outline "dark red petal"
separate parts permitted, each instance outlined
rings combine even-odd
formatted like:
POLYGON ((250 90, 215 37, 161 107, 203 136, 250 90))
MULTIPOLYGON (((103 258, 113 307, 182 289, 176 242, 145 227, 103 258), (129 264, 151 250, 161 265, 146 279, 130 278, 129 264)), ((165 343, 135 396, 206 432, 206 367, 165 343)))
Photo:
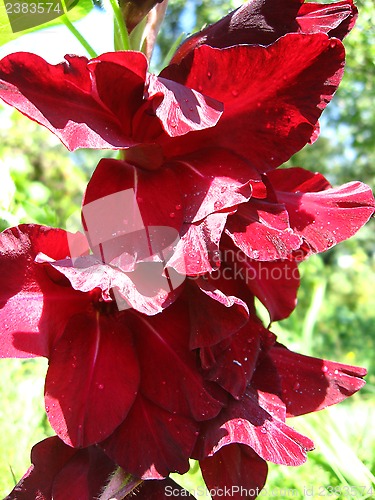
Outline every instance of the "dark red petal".
POLYGON ((240 44, 246 44, 267 45, 273 43, 280 37, 289 32, 295 32, 299 29, 296 21, 296 17, 301 4, 304 0, 250 0, 245 3, 239 8, 229 14, 214 24, 191 36, 182 44, 173 56, 172 63, 180 63, 182 59, 188 55, 193 49, 203 44, 213 47, 222 48, 240 44))
POLYGON ((217 270, 217 255, 219 255, 219 244, 227 219, 229 212, 220 212, 209 215, 199 223, 184 224, 182 229, 181 238, 175 248, 174 253, 167 263, 167 265, 174 268, 177 272, 190 276, 194 276, 203 274, 217 270))
MULTIPOLYGON (((96 255, 107 263, 122 254, 122 267, 123 271, 132 270, 131 263, 147 259, 151 255, 168 250, 178 236, 183 220, 183 205, 182 194, 178 187, 178 177, 171 169, 163 169, 153 172, 139 169, 124 161, 109 159, 102 159, 96 168, 88 184, 84 198, 82 210, 85 230, 91 247, 96 255), (124 255, 128 255, 129 265, 124 268, 125 260, 124 255)), ((169 258, 168 253, 163 259, 169 258)))
POLYGON ((185 294, 189 309, 190 317, 190 349, 211 346, 232 335, 240 329, 248 321, 248 309, 245 303, 241 300, 234 296, 228 296, 219 289, 220 283, 215 280, 208 281, 202 278, 197 277, 187 281, 186 285, 185 294))
POLYGON ((161 75, 191 87, 224 103, 225 112, 215 128, 177 139, 170 145, 165 154, 169 156, 203 148, 208 144, 235 151, 239 155, 251 159, 252 165, 264 172, 280 165, 307 143, 315 130, 317 121, 322 111, 331 99, 342 77, 344 61, 344 48, 339 40, 330 40, 326 34, 308 35, 289 33, 268 47, 258 46, 237 46, 224 49, 217 49, 204 45, 196 49, 178 65, 168 66, 161 75))
POLYGON ((170 137, 175 137, 187 134, 189 132, 214 127, 222 115, 223 109, 222 103, 210 97, 201 94, 195 90, 170 80, 150 75, 147 88, 147 95, 148 105, 153 110, 160 121, 164 129, 170 137))
POLYGON ((294 250, 298 249, 302 242, 302 238, 298 235, 294 234, 290 227, 288 213, 284 205, 280 203, 276 203, 271 200, 264 200, 252 198, 248 203, 240 205, 237 212, 228 218, 225 231, 228 236, 232 239, 234 243, 245 255, 254 260, 265 261, 270 261, 288 258, 294 250))
POLYGON ((296 168, 291 169, 284 169, 270 173, 269 178, 277 195, 278 200, 285 205, 289 213, 290 225, 295 233, 301 235, 310 248, 309 253, 321 252, 350 237, 358 231, 369 219, 374 212, 375 203, 373 195, 369 187, 359 182, 352 182, 336 188, 329 188, 325 187, 323 191, 317 191, 317 185, 323 184, 325 179, 319 174, 315 174, 296 168), (293 179, 288 190, 289 179, 293 179))
POLYGON ((111 475, 116 470, 116 465, 99 447, 91 446, 92 447, 76 451, 76 453, 60 472, 54 481, 52 491, 52 500, 65 500, 69 498, 83 500, 91 500, 98 497, 107 483, 111 475))
POLYGON ((184 196, 184 222, 196 222, 200 221, 212 213, 231 208, 241 203, 248 201, 252 193, 252 189, 249 182, 250 180, 257 184, 261 181, 259 174, 250 164, 230 151, 218 148, 213 149, 207 148, 196 153, 171 162, 168 166, 175 172, 180 184, 180 189, 184 196))
POLYGON ((195 499, 195 497, 172 480, 172 479, 168 478, 163 480, 147 480, 143 482, 134 494, 134 498, 137 500, 164 500, 171 497, 178 497, 186 498, 195 499))
POLYGON ((226 491, 230 492, 230 497, 236 500, 240 500, 244 498, 255 499, 263 487, 266 481, 268 469, 267 463, 261 458, 250 448, 243 445, 233 444, 222 448, 212 456, 200 461, 201 471, 207 487, 210 491, 213 499, 223 497, 222 492, 226 491))
POLYGON ((297 21, 299 25, 299 30, 304 33, 312 33, 323 32, 329 34, 329 36, 343 39, 349 32, 353 28, 358 15, 358 11, 352 0, 347 0, 326 5, 315 3, 304 3, 298 12, 297 21))
POLYGON ((366 369, 342 364, 298 354, 280 346, 275 346, 269 353, 279 376, 282 392, 282 398, 286 405, 287 411, 287 416, 295 416, 320 410, 326 407, 337 403, 352 395, 364 386, 365 382, 362 378, 366 373, 366 369))
POLYGON ((235 398, 238 399, 243 395, 255 369, 258 358, 261 348, 261 343, 264 331, 262 324, 252 316, 250 316, 247 324, 227 341, 221 342, 209 349, 201 350, 201 356, 203 360, 210 359, 210 364, 205 366, 206 370, 205 375, 208 379, 214 381, 220 385, 235 398))
POLYGON ((204 425, 204 429, 200 436, 200 448, 198 448, 198 456, 204 458, 215 453, 224 446, 234 443, 244 444, 252 448, 264 460, 283 465, 300 465, 306 461, 306 451, 313 448, 313 442, 289 427, 281 420, 267 410, 272 407, 272 402, 278 396, 270 395, 271 405, 265 404, 264 398, 258 402, 258 397, 256 392, 249 388, 240 401, 232 401, 230 405, 221 412, 217 418, 204 425))
POLYGON ((270 315, 271 322, 282 320, 290 315, 294 309, 297 303, 297 293, 300 282, 298 267, 294 261, 287 260, 270 262, 261 262, 250 259, 243 254, 237 265, 238 271, 242 270, 245 281, 249 289, 263 304, 267 309, 270 315))
MULTIPOLYGON (((51 131, 71 150, 84 147, 89 148, 107 148, 131 146, 134 142, 130 137, 124 135, 120 121, 99 99, 92 87, 91 77, 87 58, 75 56, 66 56, 66 62, 55 65, 50 65, 37 55, 26 53, 16 53, 5 57, 0 63, 0 97, 6 102, 14 107, 33 120, 43 125, 51 131)), ((145 59, 139 53, 139 65, 145 59)))
POLYGON ((31 460, 32 464, 26 473, 9 495, 5 500, 29 500, 32 498, 43 500, 52 500, 52 488, 55 477, 78 451, 65 445, 58 437, 54 436, 44 440, 33 447, 31 453, 31 460))
POLYGON ((245 3, 239 8, 226 16, 216 23, 189 37, 178 49, 170 62, 178 64, 195 48, 203 44, 213 47, 222 48, 240 44, 268 45, 274 42, 280 37, 288 33, 298 32, 303 33, 326 33, 333 37, 342 38, 353 28, 357 15, 357 10, 352 1, 348 0, 327 5, 312 3, 303 3, 303 0, 252 0, 245 3))
POLYGON ((135 265, 133 271, 126 273, 121 268, 121 262, 117 265, 118 259, 113 260, 110 265, 104 264, 93 256, 89 255, 72 260, 52 261, 39 257, 37 262, 49 265, 67 277, 73 289, 88 293, 96 289, 101 289, 102 299, 121 311, 132 308, 147 315, 153 315, 161 312, 173 302, 179 294, 179 287, 184 280, 185 276, 179 276, 176 272, 172 277, 170 272, 166 278, 163 262, 142 262, 135 265))
POLYGON ((93 447, 81 450, 76 450, 66 445, 57 437, 52 437, 44 440, 33 447, 31 454, 32 465, 18 484, 5 500, 28 500, 32 499, 49 500, 64 500, 68 498, 84 500, 91 500, 99 494, 116 465, 99 448, 93 447))
POLYGON ((0 236, 0 271, 2 282, 0 293, 0 357, 21 357, 48 356, 51 345, 60 337, 63 332, 69 317, 86 307, 88 300, 84 295, 73 290, 61 275, 57 276, 50 274, 40 265, 34 262, 36 256, 41 252, 48 254, 53 258, 64 258, 70 254, 72 248, 82 249, 83 235, 73 235, 61 230, 31 225, 22 225, 18 227, 6 230, 0 236))
MULTIPOLYGON (((189 459, 197 437, 198 425, 191 418, 187 418, 177 413, 171 413, 152 403, 146 398, 139 394, 127 418, 120 426, 102 445, 107 454, 126 471, 143 479, 162 479, 172 472, 186 473, 189 468, 189 459)), ((159 391, 163 391, 165 387, 159 387, 159 391)))
POLYGON ((55 346, 50 356, 50 363, 46 378, 45 403, 49 420, 55 431, 64 442, 75 447, 87 446, 105 439, 124 419, 132 405, 137 393, 140 376, 138 363, 132 341, 131 333, 128 328, 124 314, 108 316, 97 314, 76 315, 69 322, 63 336, 55 346))
POLYGON ((141 388, 143 395, 168 412, 176 412, 181 415, 190 416, 199 421, 215 417, 223 406, 210 392, 210 383, 205 382, 201 374, 196 354, 189 349, 189 311, 184 302, 178 301, 169 307, 161 314, 149 317, 130 312, 127 321, 128 326, 135 334, 136 347, 141 369, 141 388))

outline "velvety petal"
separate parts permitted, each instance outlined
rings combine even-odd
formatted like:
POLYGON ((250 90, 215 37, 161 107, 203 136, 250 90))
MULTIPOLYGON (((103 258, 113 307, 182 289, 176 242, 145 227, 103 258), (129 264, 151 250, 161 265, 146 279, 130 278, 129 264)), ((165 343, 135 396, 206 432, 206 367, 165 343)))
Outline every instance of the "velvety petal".
POLYGON ((167 263, 168 267, 173 267, 177 272, 186 274, 188 276, 194 276, 208 273, 217 270, 217 255, 219 255, 219 243, 230 211, 226 212, 225 211, 208 215, 202 222, 185 224, 182 226, 181 238, 174 249, 174 253, 167 263))
POLYGON ((248 320, 249 313, 247 305, 240 299, 231 295, 228 296, 219 289, 222 278, 217 281, 196 277, 186 282, 185 296, 188 303, 190 318, 190 338, 189 345, 190 349, 211 346, 232 335, 240 329, 248 320))
POLYGON ((62 275, 52 270, 50 275, 41 265, 35 263, 35 258, 39 252, 46 252, 53 258, 64 258, 69 255, 72 248, 81 252, 84 248, 84 239, 82 234, 73 235, 62 230, 33 225, 23 225, 4 231, 0 236, 0 270, 2 282, 0 293, 0 357, 21 357, 48 356, 50 347, 62 334, 70 316, 87 307, 88 298, 79 292, 73 290, 62 275))
POLYGON ((185 86, 169 80, 152 75, 149 75, 147 90, 147 98, 151 105, 155 100, 154 111, 159 119, 164 129, 170 137, 174 137, 184 135, 189 132, 214 127, 223 113, 223 107, 222 103, 213 99, 185 86), (160 101, 161 96, 164 98, 160 101), (156 101, 153 97, 157 97, 156 101))
POLYGON ((200 446, 198 456, 204 458, 215 453, 224 446, 234 443, 244 444, 252 448, 264 460, 283 465, 300 465, 306 461, 306 451, 313 448, 313 442, 286 425, 282 419, 266 410, 273 407, 273 402, 276 396, 269 394, 270 404, 264 404, 264 399, 259 401, 256 392, 249 388, 240 401, 232 401, 230 405, 221 412, 217 418, 207 423, 200 435, 200 446))
POLYGON ((106 263, 121 255, 121 266, 123 271, 133 270, 134 262, 147 259, 156 254, 165 260, 169 258, 183 222, 183 205, 182 194, 178 187, 178 177, 171 169, 161 169, 156 172, 141 170, 124 161, 109 159, 102 159, 96 168, 87 187, 83 202, 82 212, 85 231, 94 253, 106 263))
POLYGON ((249 289, 263 304, 267 309, 270 315, 271 322, 284 319, 290 315, 294 309, 297 303, 297 293, 300 282, 300 278, 297 264, 293 261, 289 260, 262 262, 250 259, 243 254, 236 264, 238 272, 244 278, 245 282, 249 289))
MULTIPOLYGON (((197 438, 198 426, 196 422, 177 413, 171 413, 152 403, 146 398, 139 394, 129 414, 123 424, 101 445, 107 454, 126 471, 143 479, 162 479, 172 472, 186 473, 189 469, 189 458, 197 438)), ((163 391, 165 387, 159 387, 159 391, 163 391)))
POLYGON ((235 398, 238 399, 242 397, 251 378, 254 372, 262 344, 262 340, 265 330, 260 321, 254 318, 250 314, 248 322, 245 326, 229 339, 209 348, 201 349, 200 353, 205 372, 205 377, 219 384, 235 398), (207 360, 210 361, 208 365, 207 360))
POLYGON ((177 274, 171 275, 171 273, 167 276, 162 262, 142 262, 136 265, 132 272, 126 273, 112 261, 111 265, 104 264, 92 255, 78 258, 59 261, 52 261, 39 254, 37 262, 52 266, 55 270, 60 272, 67 278, 74 289, 83 292, 92 292, 96 289, 101 289, 101 299, 112 305, 120 311, 131 308, 147 315, 153 315, 163 311, 167 307, 177 298, 180 292, 178 288, 184 281, 184 277, 177 274))
POLYGON ((169 478, 167 478, 163 480, 147 480, 142 483, 137 490, 133 495, 136 500, 164 500, 171 497, 178 497, 194 499, 196 498, 186 490, 169 478))
POLYGON ((148 317, 130 311, 127 323, 129 327, 135 334, 136 347, 142 375, 141 380, 141 391, 146 397, 162 408, 170 412, 176 412, 181 415, 190 416, 199 421, 215 417, 223 405, 211 393, 211 384, 203 379, 195 353, 189 349, 189 314, 188 309, 183 301, 177 301, 159 315, 148 317))
POLYGON ((344 61, 344 48, 339 40, 330 40, 326 34, 307 35, 301 34, 288 34, 267 47, 242 45, 219 50, 203 44, 184 58, 180 65, 173 65, 166 68, 161 75, 195 89, 224 103, 224 113, 215 128, 177 139, 170 144, 166 155, 170 156, 203 148, 208 144, 231 150, 246 158, 251 158, 252 164, 262 172, 277 167, 306 144, 316 129, 316 123, 322 111, 331 99, 342 77, 344 61))
POLYGON ((230 497, 236 500, 240 500, 245 496, 242 494, 246 492, 246 498, 255 499, 264 486, 268 471, 267 463, 261 458, 250 448, 243 445, 233 444, 222 448, 212 456, 200 461, 201 471, 207 487, 210 490, 212 498, 221 498, 223 491, 230 491, 230 497))
POLYGON ((69 445, 77 447, 86 446, 104 439, 122 422, 129 411, 137 394, 140 377, 139 367, 131 335, 124 315, 120 315, 114 320, 113 314, 108 316, 97 312, 97 314, 85 315, 77 315, 71 318, 63 335, 52 351, 46 379, 45 400, 47 415, 52 426, 61 439, 69 445))
MULTIPOLYGON (((16 108, 28 117, 45 126, 56 135, 68 149, 73 150, 84 147, 89 148, 113 148, 130 146, 135 143, 126 133, 126 128, 118 119, 99 98, 92 86, 91 77, 87 58, 75 56, 66 56, 66 62, 55 65, 50 65, 37 55, 26 53, 16 53, 5 57, 0 63, 0 97, 6 102, 16 108)), ((145 68, 145 58, 139 53, 137 64, 145 68)), ((124 93, 128 90, 131 94, 134 89, 124 87, 124 93)), ((142 100, 142 86, 140 96, 142 100)))
POLYGON ((284 203, 289 215, 290 225, 295 234, 301 235, 310 248, 309 253, 321 252, 350 237, 358 231, 369 219, 375 210, 375 203, 373 195, 369 187, 359 182, 352 182, 336 188, 330 188, 326 187, 321 191, 316 188, 328 182, 319 174, 314 174, 298 168, 284 169, 273 172, 268 175, 280 203, 284 203))
POLYGON ((327 5, 315 3, 304 3, 301 7, 298 13, 297 20, 299 27, 299 31, 306 33, 312 33, 323 32, 328 34, 332 37, 343 39, 349 32, 353 28, 358 15, 358 11, 352 0, 345 0, 343 1, 334 3, 327 5))
POLYGON ((357 14, 357 10, 352 1, 348 0, 327 5, 312 3, 303 3, 303 0, 251 0, 246 2, 240 7, 217 22, 190 36, 177 50, 173 57, 171 62, 177 64, 195 48, 203 44, 218 48, 223 48, 241 44, 269 45, 285 34, 294 32, 307 33, 325 33, 338 38, 343 38, 354 25, 357 14))
POLYGON ((362 378, 366 373, 365 369, 302 355, 291 351, 282 346, 276 346, 270 351, 269 355, 278 373, 282 391, 281 396, 286 405, 287 416, 295 416, 316 411, 337 403, 352 395, 364 386, 365 382, 362 378))
POLYGON ((252 198, 249 202, 240 206, 235 214, 229 217, 226 225, 225 232, 233 241, 234 244, 250 259, 262 261, 271 261, 288 258, 292 252, 300 247, 302 242, 302 238, 291 230, 289 223, 289 215, 284 205, 267 199, 265 200, 252 198))
POLYGON ((184 222, 199 222, 207 216, 218 211, 231 208, 250 199, 252 192, 252 187, 250 183, 261 183, 260 175, 250 164, 230 151, 218 148, 206 148, 194 154, 173 161, 167 165, 175 172, 180 184, 180 189, 184 196, 184 222))
POLYGON ((70 497, 82 500, 91 500, 99 494, 116 465, 98 448, 94 447, 78 450, 66 446, 58 437, 50 437, 34 446, 31 453, 32 466, 5 500, 28 500, 32 498, 43 500, 65 500, 70 497))

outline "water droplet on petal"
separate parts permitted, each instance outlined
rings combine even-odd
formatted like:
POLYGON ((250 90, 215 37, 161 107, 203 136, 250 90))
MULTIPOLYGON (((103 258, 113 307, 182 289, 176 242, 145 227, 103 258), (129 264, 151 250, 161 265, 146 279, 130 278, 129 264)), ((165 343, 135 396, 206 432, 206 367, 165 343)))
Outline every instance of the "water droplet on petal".
POLYGON ((103 384, 99 384, 98 387, 99 391, 100 390, 104 389, 104 385, 103 384))
POLYGON ((298 382, 296 382, 293 387, 293 390, 296 391, 300 388, 300 383, 298 382))
POLYGON ((207 73, 208 80, 209 79, 213 78, 212 77, 212 74, 209 70, 207 73))
POLYGON ((181 210, 182 207, 181 204, 177 204, 175 207, 176 210, 181 210))
POLYGON ((172 218, 176 217, 175 216, 175 213, 173 212, 172 212, 168 215, 172 218))
POLYGON ((214 205, 214 209, 217 210, 218 210, 222 207, 222 203, 219 201, 215 201, 214 205))
POLYGON ((324 373, 328 372, 328 367, 327 366, 323 366, 322 369, 322 370, 324 373))
POLYGON ((331 43, 329 44, 331 48, 335 48, 337 44, 337 41, 333 39, 329 42, 331 43))
POLYGON ((237 90, 233 89, 232 91, 232 95, 233 97, 237 97, 239 94, 239 92, 237 90))
POLYGON ((334 369, 334 374, 337 375, 338 375, 339 371, 336 369, 335 371, 334 369))

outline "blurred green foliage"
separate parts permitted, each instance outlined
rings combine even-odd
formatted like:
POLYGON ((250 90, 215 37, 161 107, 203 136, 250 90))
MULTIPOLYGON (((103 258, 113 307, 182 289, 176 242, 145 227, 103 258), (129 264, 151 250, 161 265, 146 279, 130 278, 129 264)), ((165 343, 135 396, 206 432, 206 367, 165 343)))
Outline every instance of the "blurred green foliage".
MULTIPOLYGON (((343 487, 356 486, 355 499, 371 498, 363 493, 360 486, 375 487, 375 328, 374 286, 375 282, 375 241, 374 220, 356 236, 322 255, 313 257, 301 265, 302 282, 298 305, 291 317, 272 327, 281 342, 302 353, 368 367, 367 386, 357 395, 337 407, 290 421, 299 431, 313 438, 317 448, 302 467, 292 468, 271 465, 267 487, 273 498, 286 498, 274 492, 289 488, 296 491, 294 498, 306 498, 303 487, 315 487, 314 498, 318 498, 318 487, 339 486, 341 493, 327 495, 334 500, 351 497, 343 487)), ((114 152, 79 151, 73 154, 67 152, 52 134, 8 108, 0 110, 0 229, 23 222, 32 222, 62 227, 78 212, 85 186, 99 159, 104 156, 114 156, 114 152)), ((296 165, 322 172, 334 185, 360 179, 373 186, 375 179, 375 85, 375 15, 372 0, 358 0, 360 15, 356 28, 345 41, 348 55, 346 74, 334 100, 323 114, 321 138, 313 145, 306 147, 291 159, 288 165, 296 165)), ((0 360, 0 495, 8 493, 14 483, 13 476, 18 480, 29 466, 29 451, 32 444, 52 433, 44 414, 42 397, 44 376, 47 366, 46 360, 0 360)), ((242 1, 171 0, 163 32, 159 36, 158 60, 162 60, 175 39, 184 31, 194 31, 206 24, 215 21, 242 1)), ((194 464, 189 474, 177 479, 192 491, 202 484, 199 468, 194 464)))

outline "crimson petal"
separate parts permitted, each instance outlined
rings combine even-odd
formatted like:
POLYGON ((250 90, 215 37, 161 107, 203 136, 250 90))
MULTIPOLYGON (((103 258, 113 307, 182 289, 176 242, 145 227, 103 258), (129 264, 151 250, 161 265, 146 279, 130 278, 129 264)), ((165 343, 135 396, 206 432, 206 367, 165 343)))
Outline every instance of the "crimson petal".
POLYGON ((234 296, 226 295, 219 289, 220 283, 197 277, 187 281, 187 288, 185 292, 186 299, 189 305, 190 321, 190 338, 189 345, 190 349, 211 346, 232 335, 236 332, 247 322, 249 312, 246 303, 234 296))
POLYGON ((147 98, 151 105, 154 99, 157 104, 153 106, 155 114, 159 119, 164 129, 170 137, 175 137, 187 134, 189 132, 214 127, 222 115, 223 109, 222 103, 210 97, 201 94, 195 90, 170 80, 152 75, 149 75, 147 90, 147 98), (160 101, 161 95, 164 98, 160 101))
POLYGON ((215 212, 233 207, 250 199, 252 192, 251 181, 257 184, 261 181, 259 173, 250 164, 231 152, 220 148, 207 148, 194 154, 185 156, 180 159, 173 160, 168 165, 176 174, 180 183, 180 189, 184 196, 184 222, 199 222, 207 216, 215 212))
POLYGON ((111 473, 115 469, 115 465, 99 448, 93 447, 81 450, 76 450, 64 444, 58 437, 54 436, 46 439, 33 447, 31 454, 32 465, 27 472, 5 500, 29 500, 33 498, 43 500, 62 500, 68 497, 83 500, 90 500, 99 494, 111 473))
POLYGON ((300 283, 298 267, 296 263, 290 260, 263 262, 252 260, 243 254, 236 265, 239 273, 243 270, 242 274, 249 289, 263 304, 267 309, 270 315, 271 322, 284 319, 290 315, 294 309, 297 303, 297 293, 300 283))
POLYGON ((322 111, 331 99, 342 77, 345 54, 341 43, 338 39, 330 40, 326 34, 307 35, 301 34, 288 34, 269 46, 237 46, 224 49, 218 49, 203 45, 192 52, 178 65, 168 66, 161 75, 204 93, 224 103, 224 113, 215 128, 176 139, 165 153, 170 156, 204 148, 207 144, 235 151, 238 155, 251 159, 252 164, 262 173, 286 161, 306 144, 315 130, 317 121, 322 111))
POLYGON ((364 386, 365 382, 362 378, 366 373, 365 369, 302 355, 291 351, 280 345, 275 347, 268 353, 276 368, 280 379, 281 389, 281 396, 286 405, 287 411, 287 416, 295 416, 320 410, 337 403, 352 395, 364 386))
MULTIPOLYGON (((0 64, 0 96, 4 101, 13 106, 30 118, 46 127, 58 137, 68 149, 73 150, 81 147, 98 148, 108 148, 130 146, 135 142, 123 133, 122 125, 118 119, 97 97, 91 86, 91 79, 87 64, 88 60, 84 57, 66 56, 66 62, 55 65, 50 65, 37 55, 25 53, 15 53, 4 58, 0 64)), ((143 55, 139 54, 139 64, 145 65, 143 55)))
POLYGON ((44 267, 33 262, 40 251, 44 252, 57 259, 65 258, 74 246, 81 251, 84 247, 84 239, 81 234, 73 235, 61 230, 33 225, 22 225, 5 231, 0 236, 0 270, 2 278, 2 286, 0 292, 0 357, 19 357, 48 356, 50 348, 55 341, 60 337, 70 316, 80 311, 88 303, 88 298, 79 292, 75 291, 64 282, 65 278, 46 273, 44 267))
POLYGON ((307 33, 312 33, 323 32, 328 34, 332 37, 343 39, 349 32, 353 28, 357 18, 358 11, 352 0, 344 0, 344 1, 333 3, 328 5, 324 5, 316 3, 304 3, 299 11, 297 19, 300 31, 307 33))
POLYGON ((50 423, 61 439, 69 445, 77 447, 87 446, 105 439, 124 419, 133 403, 137 393, 140 376, 139 368, 130 332, 123 315, 115 319, 99 314, 79 314, 71 318, 62 337, 52 350, 46 380, 45 397, 46 409, 50 423))
POLYGON ((177 272, 190 276, 194 276, 209 273, 217 269, 219 250, 219 243, 224 230, 227 219, 230 212, 223 211, 209 215, 198 223, 184 224, 182 228, 181 237, 174 250, 174 253, 167 263, 168 267, 173 267, 177 272))
POLYGON ((272 411, 277 397, 273 395, 268 395, 268 400, 263 392, 263 398, 258 401, 257 393, 249 387, 240 401, 232 401, 230 405, 221 412, 217 418, 204 425, 200 438, 200 445, 197 449, 199 458, 211 456, 224 446, 234 443, 244 444, 252 448, 264 460, 283 465, 300 465, 306 461, 306 451, 313 448, 312 441, 289 427, 272 411))
POLYGON ((190 416, 199 421, 215 417, 223 406, 215 397, 210 395, 210 383, 205 382, 199 370, 196 354, 189 349, 189 312, 184 302, 177 301, 165 310, 162 315, 146 317, 130 310, 127 322, 130 329, 135 332, 136 347, 142 375, 141 380, 141 391, 149 399, 162 408, 170 412, 176 412, 181 415, 190 416))
MULTIPOLYGON (((178 414, 169 412, 152 403, 146 398, 139 394, 127 418, 113 434, 101 444, 106 453, 126 471, 143 479, 162 479, 172 472, 186 473, 189 469, 189 458, 197 438, 198 426, 191 418, 187 418, 178 414)), ((159 391, 163 391, 165 387, 158 387, 159 391)))
POLYGON ((291 227, 295 234, 302 236, 310 248, 308 253, 322 252, 355 234, 368 220, 375 211, 375 201, 370 188, 361 182, 352 182, 336 188, 330 188, 325 178, 320 174, 314 174, 299 168, 291 168, 271 172, 267 175, 275 191, 279 202, 284 204, 288 211, 291 227))
POLYGON ((352 1, 348 0, 327 5, 323 5, 315 3, 303 3, 303 0, 251 0, 246 2, 240 7, 217 22, 192 35, 178 48, 172 59, 171 63, 178 63, 195 48, 203 44, 218 48, 223 48, 240 44, 248 44, 267 45, 273 43, 280 37, 290 32, 313 33, 327 33, 331 36, 342 38, 353 28, 357 15, 357 10, 352 1))
POLYGON ((233 241, 236 246, 250 259, 262 261, 271 261, 288 258, 294 250, 298 249, 302 242, 302 238, 291 230, 289 223, 289 215, 284 205, 270 200, 252 198, 249 202, 239 206, 238 211, 229 218, 225 228, 225 232, 233 241))
POLYGON ((200 461, 200 465, 203 477, 213 499, 223 497, 222 492, 230 492, 230 497, 236 500, 241 500, 245 495, 246 498, 255 499, 264 486, 268 471, 267 463, 261 458, 250 448, 243 445, 233 444, 222 448, 212 456, 200 461))
POLYGON ((229 339, 209 348, 201 349, 200 353, 202 361, 202 365, 206 368, 205 375, 208 379, 214 381, 220 385, 236 399, 240 399, 244 393, 249 382, 254 372, 261 348, 262 338, 266 331, 259 321, 250 316, 247 324, 239 331, 229 339))

